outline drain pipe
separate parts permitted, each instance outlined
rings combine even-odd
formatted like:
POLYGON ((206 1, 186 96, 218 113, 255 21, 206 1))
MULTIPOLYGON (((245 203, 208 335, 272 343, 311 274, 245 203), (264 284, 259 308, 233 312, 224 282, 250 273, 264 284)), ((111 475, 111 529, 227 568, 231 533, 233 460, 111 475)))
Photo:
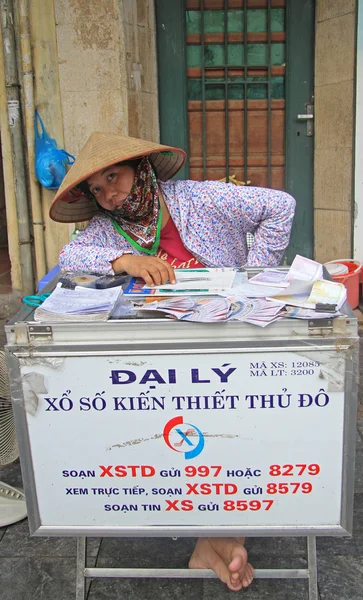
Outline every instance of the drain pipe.
POLYGON ((2 34, 3 34, 5 81, 7 92, 7 100, 11 142, 13 158, 15 190, 17 209, 20 252, 20 260, 22 272, 23 292, 27 294, 34 292, 34 282, 32 256, 32 241, 30 233, 30 226, 26 179, 23 138, 20 105, 19 80, 17 66, 14 27, 14 17, 12 0, 0 0, 2 34))
POLYGON ((20 264, 20 249, 18 235, 17 215, 15 191, 12 152, 10 134, 10 128, 8 118, 6 89, 5 84, 5 77, 2 36, 2 30, 0 25, 0 119, 1 141, 4 183, 7 234, 9 255, 11 263, 11 283, 14 290, 22 290, 22 276, 20 264))
POLYGON ((19 0, 18 6, 21 58, 23 77, 24 111, 29 175, 29 188, 32 214, 36 271, 37 281, 40 281, 46 273, 45 247, 44 236, 44 226, 40 188, 35 176, 34 168, 35 160, 34 101, 34 91, 33 78, 34 76, 30 38, 29 11, 28 0, 19 0))

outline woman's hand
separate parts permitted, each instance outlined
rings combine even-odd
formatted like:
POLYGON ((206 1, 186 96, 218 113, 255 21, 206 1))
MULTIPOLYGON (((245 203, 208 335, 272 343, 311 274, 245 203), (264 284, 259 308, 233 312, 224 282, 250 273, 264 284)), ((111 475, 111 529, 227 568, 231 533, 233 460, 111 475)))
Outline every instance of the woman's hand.
POLYGON ((143 278, 146 284, 150 286, 155 285, 160 285, 169 282, 173 284, 176 283, 174 271, 169 263, 156 257, 136 256, 132 254, 125 254, 112 262, 112 267, 115 273, 126 272, 131 276, 143 278))

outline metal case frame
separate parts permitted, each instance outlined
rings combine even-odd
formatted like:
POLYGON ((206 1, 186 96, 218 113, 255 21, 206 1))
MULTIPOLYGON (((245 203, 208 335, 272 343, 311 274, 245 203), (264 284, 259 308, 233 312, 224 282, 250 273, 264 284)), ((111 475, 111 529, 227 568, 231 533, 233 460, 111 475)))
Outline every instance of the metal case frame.
POLYGON ((172 536, 220 536, 225 535, 280 536, 350 535, 352 528, 357 384, 358 342, 357 320, 349 307, 345 306, 345 315, 327 321, 307 321, 286 319, 275 323, 263 329, 245 323, 235 322, 207 324, 199 323, 182 323, 164 319, 128 319, 103 323, 76 323, 38 324, 32 321, 32 309, 23 309, 5 328, 8 342, 6 349, 23 479, 28 503, 30 529, 32 535, 103 536, 149 536, 153 537, 172 536), (307 351, 344 352, 345 368, 343 458, 343 470, 341 498, 341 523, 335 527, 232 527, 165 526, 119 527, 46 527, 41 524, 37 498, 20 371, 20 361, 29 359, 33 361, 57 357, 143 355, 200 353, 204 354, 231 353, 247 353, 253 351, 267 354, 280 351, 302 352, 307 351))

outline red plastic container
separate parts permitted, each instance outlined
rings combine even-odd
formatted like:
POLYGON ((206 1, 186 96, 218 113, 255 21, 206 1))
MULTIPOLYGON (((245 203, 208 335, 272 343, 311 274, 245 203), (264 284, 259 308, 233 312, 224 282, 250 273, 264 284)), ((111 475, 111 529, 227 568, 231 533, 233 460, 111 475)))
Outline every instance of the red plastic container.
POLYGON ((326 268, 331 264, 344 264, 348 269, 348 273, 340 275, 331 275, 332 279, 337 282, 342 283, 345 285, 347 292, 347 300, 353 310, 359 306, 359 296, 362 267, 359 261, 351 259, 338 259, 340 260, 335 260, 325 263, 326 268))

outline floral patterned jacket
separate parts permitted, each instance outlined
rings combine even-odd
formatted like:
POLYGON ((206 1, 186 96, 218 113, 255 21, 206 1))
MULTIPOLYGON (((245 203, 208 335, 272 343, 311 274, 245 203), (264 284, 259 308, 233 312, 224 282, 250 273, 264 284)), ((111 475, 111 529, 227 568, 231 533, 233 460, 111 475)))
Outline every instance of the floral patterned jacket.
MULTIPOLYGON (((281 191, 256 187, 240 186, 213 181, 171 181, 159 182, 160 189, 184 245, 195 257, 207 267, 274 266, 278 265, 288 244, 294 214, 295 200, 288 194, 281 191), (248 250, 246 233, 253 233, 253 242, 248 250)), ((108 217, 100 213, 92 218, 85 230, 80 233, 75 240, 62 249, 59 260, 60 268, 64 270, 93 272, 103 274, 113 274, 111 262, 123 254, 127 253, 140 254, 116 230, 108 217)))

